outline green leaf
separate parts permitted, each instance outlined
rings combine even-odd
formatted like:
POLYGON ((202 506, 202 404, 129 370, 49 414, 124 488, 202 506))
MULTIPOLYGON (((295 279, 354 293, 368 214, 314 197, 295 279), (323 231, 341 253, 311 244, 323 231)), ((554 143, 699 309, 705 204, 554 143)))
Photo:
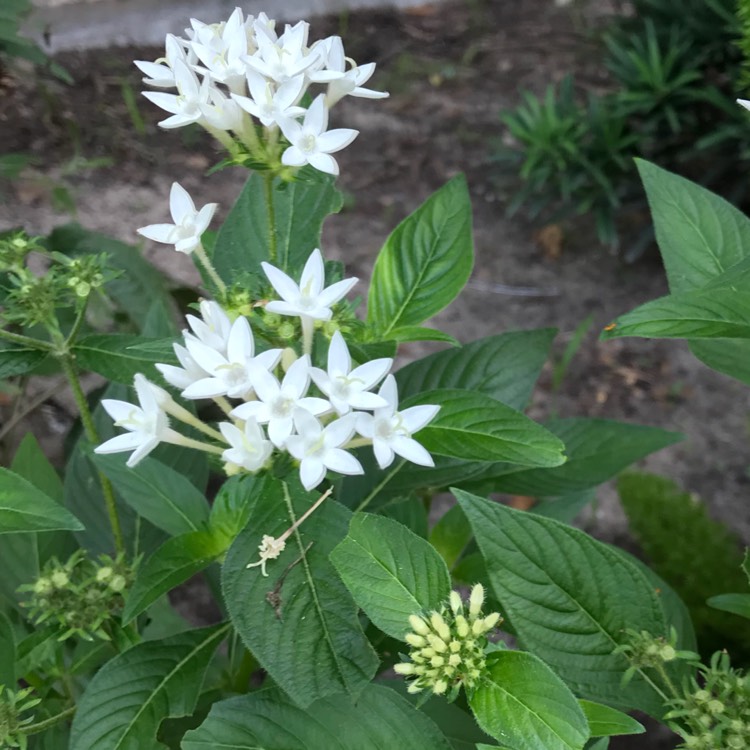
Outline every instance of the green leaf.
POLYGON ((246 527, 231 546, 222 569, 222 590, 232 622, 247 647, 280 687, 299 705, 306 706, 319 698, 339 692, 357 696, 375 673, 378 660, 363 632, 357 614, 357 607, 328 559, 331 550, 346 534, 351 516, 347 510, 332 500, 326 500, 287 541, 286 547, 278 558, 267 563, 268 577, 264 577, 259 567, 247 569, 247 564, 258 561, 258 548, 264 534, 279 538, 306 511, 317 497, 306 492, 295 482, 291 487, 277 480, 269 483, 252 510, 246 527), (300 658, 300 654, 315 654, 314 658, 300 658))
POLYGON ((518 651, 498 651, 490 654, 487 659, 486 676, 470 697, 470 705, 480 727, 498 740, 518 750, 581 750, 590 735, 586 718, 575 697, 561 679, 539 659, 531 654, 518 651))
POLYGON ((580 512, 595 499, 596 491, 591 488, 552 498, 540 500, 530 509, 531 512, 569 524, 573 522, 580 512))
POLYGON ((218 233, 212 253, 212 259, 218 273, 227 284, 233 283, 239 275, 256 268, 259 274, 261 261, 269 261, 286 272, 294 272, 304 264, 313 249, 319 247, 322 224, 327 215, 340 211, 343 197, 335 188, 333 179, 326 179, 315 184, 299 181, 281 185, 277 182, 272 186, 270 209, 267 199, 265 178, 256 172, 250 176, 236 202, 218 233), (269 216, 275 229, 273 240, 276 245, 276 256, 272 255, 269 216))
POLYGON ((460 485, 473 492, 501 492, 534 496, 560 496, 594 487, 606 481, 634 462, 650 454, 682 440, 683 435, 655 428, 601 419, 572 418, 551 420, 544 425, 564 442, 568 460, 562 466, 545 469, 520 470, 502 465, 486 469, 484 477, 475 478, 460 485))
POLYGON ((16 666, 16 644, 13 626, 7 616, 2 612, 0 612, 0 686, 5 686, 12 689, 17 685, 16 666))
POLYGON ((565 462, 563 443, 543 427, 519 412, 488 396, 470 391, 454 389, 444 389, 425 392, 405 400, 402 408, 423 404, 433 404, 441 407, 437 415, 426 427, 419 431, 417 439, 430 452, 450 457, 483 461, 506 461, 526 466, 557 466, 565 462))
POLYGON ((317 701, 305 709, 295 705, 277 691, 267 690, 221 701, 213 705, 208 717, 200 727, 187 733, 182 743, 182 750, 312 750, 390 750, 397 748, 413 750, 450 750, 450 745, 432 721, 392 690, 377 684, 367 684, 355 704, 351 696, 339 694, 317 701))
POLYGON ((581 699, 579 703, 587 719, 591 737, 602 737, 637 734, 645 733, 645 729, 642 724, 626 714, 608 706, 581 699))
POLYGON ((430 543, 443 558, 449 569, 452 569, 467 547, 473 537, 471 527, 464 513, 459 505, 453 505, 437 522, 431 530, 429 538, 430 543))
POLYGON ((549 354, 549 350, 557 329, 548 328, 528 331, 513 331, 472 342, 457 349, 451 349, 435 353, 402 367, 396 374, 401 399, 427 390, 458 388, 477 391, 519 410, 525 408, 530 398, 534 385, 549 354))
POLYGON ((79 368, 98 373, 110 380, 132 386, 134 374, 141 373, 153 379, 156 372, 153 364, 157 362, 169 362, 172 358, 164 361, 158 353, 149 355, 146 346, 161 342, 159 339, 151 339, 135 335, 123 334, 94 334, 83 338, 77 342, 73 348, 79 368))
POLYGON ((164 718, 192 715, 199 695, 205 673, 216 649, 227 633, 229 625, 222 625, 181 633, 160 641, 147 641, 134 646, 113 659, 94 675, 79 702, 71 731, 70 750, 127 750, 138 748, 164 748, 156 739, 157 729, 164 718))
POLYGON ((602 333, 601 338, 608 339, 632 336, 651 338, 688 338, 692 339, 715 338, 750 338, 750 292, 724 289, 707 291, 694 291, 671 295, 648 302, 620 317, 602 333))
POLYGON ((668 625, 660 602, 648 578, 624 557, 577 529, 550 519, 514 510, 455 489, 455 494, 470 522, 486 564, 492 588, 525 646, 545 661, 581 697, 605 701, 628 709, 637 708, 658 717, 664 713, 663 701, 652 686, 648 675, 638 672, 626 687, 621 686, 621 677, 629 665, 624 655, 613 651, 625 641, 627 629, 647 631, 657 637, 667 635, 668 625))
POLYGON ((29 432, 23 438, 14 456, 11 470, 21 476, 42 492, 60 504, 63 500, 63 485, 59 475, 47 458, 33 434, 29 432))
POLYGON ((695 356, 710 367, 724 374, 737 379, 750 386, 750 341, 743 339, 707 339, 707 340, 688 341, 690 349, 695 356))
POLYGON ((435 341, 448 343, 455 347, 460 346, 460 342, 452 336, 439 330, 427 327, 413 326, 408 327, 401 327, 391 331, 388 336, 393 340, 402 343, 418 341, 435 341))
POLYGON ((728 202, 701 186, 640 159, 635 159, 647 193, 657 239, 667 274, 671 293, 687 292, 702 287, 746 256, 750 247, 750 220, 728 202))
POLYGON ((428 538, 429 524, 428 512, 423 500, 415 495, 409 495, 404 498, 396 498, 378 509, 378 513, 402 524, 418 536, 424 539, 428 538))
POLYGON ((47 358, 47 352, 35 349, 17 346, 2 342, 0 345, 0 381, 15 376, 23 375, 32 371, 47 358))
POLYGON ((128 595, 122 618, 124 626, 145 610, 160 597, 207 567, 224 553, 228 546, 226 539, 207 531, 195 531, 169 539, 150 556, 139 568, 136 579, 128 595))
POLYGON ((707 600, 707 604, 715 609, 741 616, 750 620, 750 594, 730 593, 711 597, 707 600))
POLYGON ((450 576, 443 560, 429 543, 414 534, 401 524, 385 517, 359 513, 352 517, 348 534, 331 552, 330 559, 356 602, 376 627, 392 637, 402 641, 409 630, 408 616, 426 610, 436 609, 450 595, 450 576))
POLYGON ((205 527, 209 516, 209 506, 205 497, 182 475, 151 457, 147 457, 132 468, 126 466, 124 457, 120 455, 102 455, 92 454, 93 461, 106 475, 122 498, 140 515, 171 535, 179 535, 205 527))
POLYGON ((458 176, 446 184, 395 229, 381 250, 374 265, 368 299, 368 326, 374 333, 373 338, 388 338, 399 328, 418 326, 444 308, 460 293, 469 277, 473 264, 473 247, 471 221, 471 204, 464 176, 458 176))
POLYGON ((20 476, 0 466, 0 535, 15 532, 29 532, 63 530, 82 530, 83 526, 78 519, 67 510, 20 476))
POLYGON ((267 484, 270 484, 270 478, 247 475, 238 475, 224 482, 214 500, 211 509, 209 520, 209 527, 212 533, 227 541, 227 548, 247 524, 248 519, 256 501, 266 490, 267 484))

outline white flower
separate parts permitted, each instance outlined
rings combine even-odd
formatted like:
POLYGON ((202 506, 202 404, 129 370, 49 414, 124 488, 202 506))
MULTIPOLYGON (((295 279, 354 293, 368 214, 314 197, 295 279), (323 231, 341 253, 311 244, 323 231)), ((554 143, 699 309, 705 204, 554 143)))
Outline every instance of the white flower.
POLYGON ((267 311, 284 315, 305 317, 317 320, 330 320, 332 316, 331 306, 342 299, 359 280, 355 278, 342 280, 324 289, 325 279, 325 268, 320 250, 316 248, 311 254, 304 267, 299 285, 281 270, 266 262, 261 263, 263 270, 277 293, 281 296, 282 301, 271 301, 265 306, 267 311))
POLYGON ((241 132, 244 126, 245 116, 241 108, 237 102, 227 96, 221 91, 217 89, 212 89, 209 94, 209 102, 200 105, 206 124, 212 128, 223 131, 241 132))
POLYGON ((387 98, 390 94, 365 88, 361 86, 370 79, 375 70, 375 63, 369 63, 358 66, 351 60, 353 67, 346 71, 346 59, 341 38, 335 35, 324 42, 327 46, 326 69, 309 75, 310 81, 329 84, 325 100, 326 106, 330 108, 343 97, 347 95, 358 97, 376 99, 387 98))
POLYGON ((352 360, 345 341, 340 332, 336 331, 331 340, 328 353, 328 368, 327 372, 319 368, 312 368, 310 372, 312 378, 321 391, 329 398, 331 403, 339 414, 346 414, 352 409, 375 409, 388 406, 388 402, 381 396, 369 392, 389 371, 393 363, 392 358, 383 358, 364 363, 352 370, 352 360))
POLYGON ((233 324, 226 313, 217 302, 210 300, 202 300, 199 306, 201 318, 188 314, 186 318, 193 334, 185 332, 186 340, 194 337, 207 346, 222 354, 226 354, 227 342, 233 324))
POLYGON ((175 245, 175 251, 190 254, 200 246, 202 234, 206 231, 217 207, 216 203, 205 204, 198 212, 190 195, 175 181, 170 190, 170 212, 175 224, 156 224, 143 227, 137 230, 138 234, 157 242, 175 245))
POLYGON ((197 381, 206 377, 209 374, 199 366, 184 347, 174 342, 173 347, 174 351, 182 367, 167 364, 157 363, 155 366, 169 384, 181 390, 185 389, 190 385, 197 381))
POLYGON ((333 421, 324 428, 317 418, 304 409, 296 409, 293 416, 294 424, 298 434, 288 438, 286 444, 287 449, 292 456, 300 461, 300 478, 305 489, 311 490, 323 481, 327 469, 346 475, 363 474, 363 468, 357 459, 341 447, 347 443, 354 433, 356 417, 351 414, 333 421))
POLYGON ((359 131, 352 129, 340 129, 326 130, 328 125, 328 110, 325 104, 325 95, 320 94, 312 103, 306 113, 302 124, 290 119, 284 119, 279 122, 281 130, 291 145, 282 153, 282 163, 291 166, 302 166, 308 163, 320 171, 335 175, 339 175, 339 165, 330 154, 343 149, 355 139, 359 131))
POLYGON ((134 63, 147 77, 142 80, 145 84, 160 88, 171 88, 176 86, 174 71, 174 66, 177 59, 186 62, 185 51, 178 38, 171 34, 167 34, 165 41, 165 58, 156 62, 142 61, 134 61, 134 63))
POLYGON ((224 461, 240 466, 251 472, 255 472, 262 468, 269 458, 273 449, 271 442, 266 439, 262 430, 255 419, 249 418, 245 423, 244 430, 228 422, 223 422, 218 425, 222 434, 231 447, 223 452, 222 457, 224 461))
POLYGON ((227 85, 231 91, 243 91, 246 67, 244 59, 248 51, 248 39, 243 14, 240 8, 236 8, 218 34, 212 29, 205 33, 206 26, 197 30, 196 39, 190 45, 205 68, 199 70, 210 75, 213 80, 227 85))
POLYGON ((155 448, 161 442, 180 442, 181 436, 169 427, 169 421, 162 408, 163 398, 169 398, 165 391, 151 383, 141 374, 137 374, 133 380, 139 403, 139 407, 124 401, 104 398, 101 403, 106 412, 113 418, 115 426, 124 427, 128 432, 111 438, 95 448, 94 453, 104 454, 133 451, 126 465, 132 468, 155 448))
POLYGON ((401 412, 397 411, 398 401, 397 383, 393 375, 388 375, 378 393, 387 401, 387 406, 375 410, 373 415, 361 413, 357 415, 357 432, 364 437, 372 440, 374 453, 381 470, 387 467, 394 461, 394 453, 414 463, 424 466, 434 466, 434 462, 428 451, 420 444, 412 438, 412 434, 423 428, 436 416, 440 407, 432 405, 420 405, 408 408, 401 412))
POLYGON ((251 328, 246 318, 241 316, 233 323, 228 337, 226 356, 196 339, 186 339, 186 346, 194 361, 210 375, 193 383, 182 392, 183 397, 189 399, 212 398, 225 395, 234 398, 241 398, 253 391, 253 383, 250 375, 251 365, 255 364, 269 370, 275 367, 281 357, 282 349, 271 349, 254 355, 255 344, 251 328))
POLYGON ((275 125, 284 118, 295 118, 305 113, 304 107, 295 106, 301 97, 305 83, 304 76, 299 76, 289 79, 276 88, 264 77, 253 70, 248 70, 247 75, 248 86, 252 98, 232 94, 232 98, 238 103, 240 107, 258 119, 264 126, 269 127, 275 125))
POLYGON ((750 100, 737 99, 736 102, 746 109, 750 110, 750 100))
POLYGON ((174 64, 173 71, 178 94, 169 94, 161 92, 142 92, 145 97, 164 110, 173 114, 157 124, 166 129, 174 128, 201 121, 203 117, 200 105, 209 101, 210 80, 207 75, 201 84, 196 75, 183 60, 177 59, 174 64))
POLYGON ((269 35, 262 33, 255 35, 258 48, 256 54, 243 58, 246 65, 268 79, 280 84, 303 73, 312 67, 321 64, 321 59, 318 54, 307 49, 307 41, 309 29, 309 24, 301 21, 294 26, 287 26, 283 35, 277 40, 273 41, 269 35))
POLYGON ((244 420, 253 419, 262 424, 268 424, 268 435, 273 444, 281 449, 293 430, 293 413, 296 408, 302 408, 317 416, 331 410, 331 405, 324 399, 306 396, 310 381, 310 359, 305 355, 294 362, 289 368, 281 383, 269 372, 262 368, 253 368, 251 375, 256 395, 259 400, 247 402, 238 406, 231 412, 231 416, 244 420))

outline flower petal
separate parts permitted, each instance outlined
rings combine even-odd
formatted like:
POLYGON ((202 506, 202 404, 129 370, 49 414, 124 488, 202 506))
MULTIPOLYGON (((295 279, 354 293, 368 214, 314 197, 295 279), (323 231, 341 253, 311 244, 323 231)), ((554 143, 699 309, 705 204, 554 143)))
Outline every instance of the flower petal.
POLYGON ((136 230, 138 234, 153 241, 168 244, 174 244, 177 227, 173 224, 165 224, 159 224, 149 225, 136 230))
POLYGON ((353 142, 360 132, 354 129, 347 129, 343 128, 328 131, 319 135, 316 139, 316 143, 318 150, 328 154, 338 152, 353 142))
POLYGON ((296 283, 285 273, 281 270, 267 262, 261 262, 263 270, 274 289, 282 298, 286 302, 292 304, 296 303, 300 295, 300 290, 296 283))
POLYGON ((350 475, 363 474, 364 470, 361 464, 353 455, 342 449, 337 448, 333 448, 326 451, 322 460, 328 468, 341 474, 350 475))
POLYGON ((329 347, 327 360, 329 376, 334 377, 338 375, 348 375, 351 370, 351 357, 346 343, 341 333, 338 330, 333 333, 329 347))
POLYGON ((137 432, 128 432, 116 436, 106 441, 95 448, 94 452, 98 454, 108 454, 135 450, 144 441, 144 437, 143 433, 137 432))
POLYGON ((300 479, 305 489, 309 491, 320 484, 325 477, 326 469, 323 461, 318 458, 306 457, 301 461, 300 468, 300 479))
POLYGON ((394 459, 395 455, 393 450, 387 441, 375 439, 373 442, 373 452, 380 468, 384 469, 391 465, 394 459))
MULTIPOLYGON (((350 378, 353 380, 362 381, 362 390, 369 390, 385 376, 392 366, 393 362, 392 358, 379 358, 381 359, 372 360, 361 365, 351 371, 350 378)), ((383 398, 384 406, 387 402, 383 398)))
POLYGON ((396 436, 390 442, 391 448, 399 455, 416 464, 429 467, 434 467, 434 460, 428 451, 419 443, 414 439, 403 436, 396 436))
POLYGON ((308 258, 303 269, 300 280, 299 289, 307 291, 308 296, 313 297, 317 297, 323 289, 325 282, 325 269, 322 255, 319 249, 315 248, 308 258))
POLYGON ((354 286, 358 282, 358 278, 351 278, 337 282, 323 290, 318 297, 319 304, 323 307, 329 307, 342 299, 354 286))
POLYGON ((176 182, 173 182, 170 192, 170 212, 176 225, 180 225, 185 218, 193 218, 197 212, 193 201, 188 192, 180 185, 176 182))
POLYGON ((410 407, 399 413, 408 431, 412 434, 417 432, 428 424, 436 416, 440 409, 440 406, 430 405, 421 405, 410 407))
POLYGON ((310 165, 322 172, 336 176, 340 174, 340 169, 336 160, 331 156, 327 154, 319 152, 313 152, 307 155, 307 160, 310 165))
POLYGON ((227 395, 227 385, 221 378, 211 378, 205 378, 195 382, 181 392, 182 397, 191 400, 210 398, 227 395))
POLYGON ((332 422, 325 427, 324 432, 324 441, 326 446, 332 448, 338 448, 350 440, 354 433, 356 428, 356 415, 352 414, 348 414, 332 422))

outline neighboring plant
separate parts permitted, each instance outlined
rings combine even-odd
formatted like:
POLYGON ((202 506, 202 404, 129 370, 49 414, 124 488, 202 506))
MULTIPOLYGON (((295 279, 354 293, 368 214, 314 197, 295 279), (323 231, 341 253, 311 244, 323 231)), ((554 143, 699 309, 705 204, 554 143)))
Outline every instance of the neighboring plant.
MULTIPOLYGON (((217 236, 207 233, 216 205, 198 206, 177 182, 168 197, 172 222, 142 227, 140 233, 193 258, 209 296, 195 300, 181 336, 170 318, 170 298, 133 249, 73 226, 39 239, 11 233, 0 243, 0 378, 60 369, 71 387, 82 425, 70 436, 63 480, 30 436, 23 440, 9 469, 0 468, 0 745, 85 750, 135 748, 278 747, 287 750, 502 747, 512 750, 602 750, 612 737, 644 731, 625 711, 640 710, 673 726, 695 748, 693 717, 678 715, 697 675, 694 633, 684 605, 668 585, 636 559, 565 523, 594 495, 593 489, 639 459, 682 438, 665 430, 596 419, 555 419, 540 425, 523 414, 556 332, 550 329, 506 332, 464 345, 425 323, 461 293, 473 266, 471 208, 466 183, 460 175, 443 186, 389 235, 374 264, 364 319, 348 298, 357 282, 319 250, 322 223, 343 204, 331 176, 339 171, 334 154, 354 140, 356 130, 328 127, 329 112, 342 96, 383 97, 364 86, 375 68, 348 60, 338 36, 309 43, 306 22, 279 30, 265 15, 246 18, 238 8, 224 24, 193 22, 188 40, 168 35, 164 60, 138 63, 158 90, 147 97, 169 112, 164 128, 198 124, 227 148, 227 162, 253 170, 217 236), (198 629, 179 616, 167 595, 202 572, 213 610, 198 629), (401 342, 440 341, 449 347, 391 372, 401 342), (521 512, 481 496, 503 492, 544 499, 531 512, 521 512), (431 498, 448 489, 457 503, 429 530, 431 498), (87 397, 80 383, 85 370, 102 375, 110 384, 87 397)), ((709 677, 733 717, 744 699, 745 683, 709 677)), ((745 727, 706 726, 706 732, 744 738, 745 727)))
MULTIPOLYGON (((559 221, 574 215, 591 214, 601 243, 618 248, 623 230, 628 238, 627 256, 634 259, 648 245, 649 233, 632 233, 632 222, 620 221, 624 216, 642 214, 642 196, 631 158, 640 155, 678 169, 692 171, 703 183, 717 186, 736 203, 744 200, 748 156, 747 119, 734 105, 735 92, 742 77, 742 24, 735 14, 735 0, 695 0, 679 5, 663 0, 635 0, 633 15, 615 16, 603 34, 604 66, 610 71, 611 85, 606 93, 581 95, 572 77, 567 77, 557 88, 550 86, 541 97, 525 91, 522 104, 502 117, 516 144, 500 148, 496 156, 504 163, 514 165, 522 186, 508 208, 512 212, 524 205, 534 217, 543 214, 546 221, 559 221)), ((740 3, 740 18, 747 16, 746 3, 740 3)))

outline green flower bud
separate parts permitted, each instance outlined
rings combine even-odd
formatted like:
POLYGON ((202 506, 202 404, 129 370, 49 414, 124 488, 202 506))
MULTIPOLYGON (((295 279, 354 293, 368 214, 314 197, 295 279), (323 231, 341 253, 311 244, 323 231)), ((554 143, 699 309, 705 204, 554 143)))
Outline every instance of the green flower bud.
POLYGON ((56 588, 60 589, 64 588, 68 585, 70 581, 69 577, 65 571, 61 570, 55 570, 50 577, 52 585, 56 588))
POLYGON ((118 593, 124 590, 126 586, 126 580, 124 576, 119 574, 115 574, 111 579, 108 584, 110 589, 114 592, 118 593))

